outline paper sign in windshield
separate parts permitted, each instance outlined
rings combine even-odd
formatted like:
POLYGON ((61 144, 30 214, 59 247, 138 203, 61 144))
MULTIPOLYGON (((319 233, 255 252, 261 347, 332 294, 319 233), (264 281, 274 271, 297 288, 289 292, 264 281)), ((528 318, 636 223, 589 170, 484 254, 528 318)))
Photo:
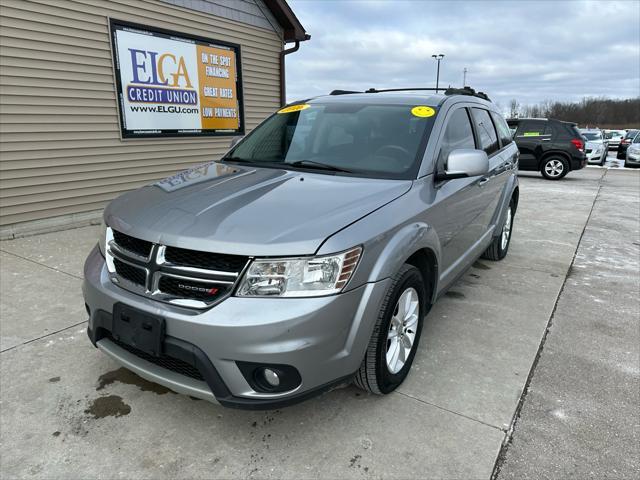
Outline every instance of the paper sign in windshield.
POLYGON ((435 115, 435 111, 433 108, 426 106, 416 106, 412 108, 411 112, 414 116, 423 118, 427 118, 432 116, 435 115))

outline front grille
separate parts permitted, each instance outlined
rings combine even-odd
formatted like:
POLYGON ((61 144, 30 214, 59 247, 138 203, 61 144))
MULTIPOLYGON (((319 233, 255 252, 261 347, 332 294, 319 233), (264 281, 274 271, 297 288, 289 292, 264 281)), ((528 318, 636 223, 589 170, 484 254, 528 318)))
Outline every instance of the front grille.
POLYGON ((166 276, 162 276, 159 282, 158 289, 163 293, 169 294, 177 297, 190 298, 201 300, 209 302, 214 300, 225 293, 226 289, 223 285, 192 281, 166 276))
POLYGON ((173 247, 167 247, 165 253, 165 258, 168 262, 179 265, 204 269, 228 272, 239 273, 243 269, 249 259, 244 256, 212 253, 185 249, 173 247))
POLYGON ((127 263, 121 261, 114 257, 114 263, 116 272, 119 276, 136 284, 144 286, 146 279, 146 274, 144 269, 133 266, 127 263))
POLYGON ((147 241, 135 238, 122 233, 115 230, 113 230, 113 237, 116 244, 122 248, 143 257, 149 257, 152 247, 152 243, 147 241))
POLYGON ((204 377, 196 367, 182 360, 163 354, 157 357, 149 354, 134 347, 114 339, 113 337, 109 337, 113 343, 142 359, 161 367, 179 374, 201 381, 205 381, 204 377))
POLYGON ((208 308, 228 295, 240 279, 240 275, 249 261, 249 257, 198 251, 156 244, 132 237, 111 229, 112 235, 106 254, 112 261, 116 271, 110 271, 110 278, 121 287, 163 302, 172 303, 183 307, 201 309, 208 308))

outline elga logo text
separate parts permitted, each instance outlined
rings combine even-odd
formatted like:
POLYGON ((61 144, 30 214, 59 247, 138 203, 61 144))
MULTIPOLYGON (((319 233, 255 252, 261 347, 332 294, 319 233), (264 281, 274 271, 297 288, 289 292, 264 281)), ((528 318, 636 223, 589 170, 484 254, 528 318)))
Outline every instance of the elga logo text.
POLYGON ((131 83, 126 87, 127 97, 130 102, 193 105, 198 104, 198 95, 192 84, 190 76, 183 56, 178 56, 167 52, 163 53, 129 48, 132 71, 131 83))

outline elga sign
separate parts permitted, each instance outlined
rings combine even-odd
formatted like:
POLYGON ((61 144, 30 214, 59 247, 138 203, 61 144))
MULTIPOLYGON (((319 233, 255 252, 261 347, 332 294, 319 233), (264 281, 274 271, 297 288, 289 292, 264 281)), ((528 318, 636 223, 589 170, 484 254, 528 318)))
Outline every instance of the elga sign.
POLYGON ((244 127, 239 46, 223 42, 199 38, 117 21, 111 21, 111 32, 122 135, 126 137, 224 135, 238 135, 244 133, 244 127))

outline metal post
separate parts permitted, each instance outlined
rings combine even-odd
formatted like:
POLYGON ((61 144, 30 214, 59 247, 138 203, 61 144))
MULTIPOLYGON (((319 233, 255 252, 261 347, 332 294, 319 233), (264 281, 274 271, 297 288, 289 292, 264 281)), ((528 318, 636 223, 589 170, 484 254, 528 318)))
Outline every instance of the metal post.
POLYGON ((436 87, 436 93, 438 93, 439 87, 439 77, 440 65, 440 61, 444 58, 444 54, 438 54, 436 55, 432 55, 433 58, 436 59, 437 63, 437 68, 436 87))

